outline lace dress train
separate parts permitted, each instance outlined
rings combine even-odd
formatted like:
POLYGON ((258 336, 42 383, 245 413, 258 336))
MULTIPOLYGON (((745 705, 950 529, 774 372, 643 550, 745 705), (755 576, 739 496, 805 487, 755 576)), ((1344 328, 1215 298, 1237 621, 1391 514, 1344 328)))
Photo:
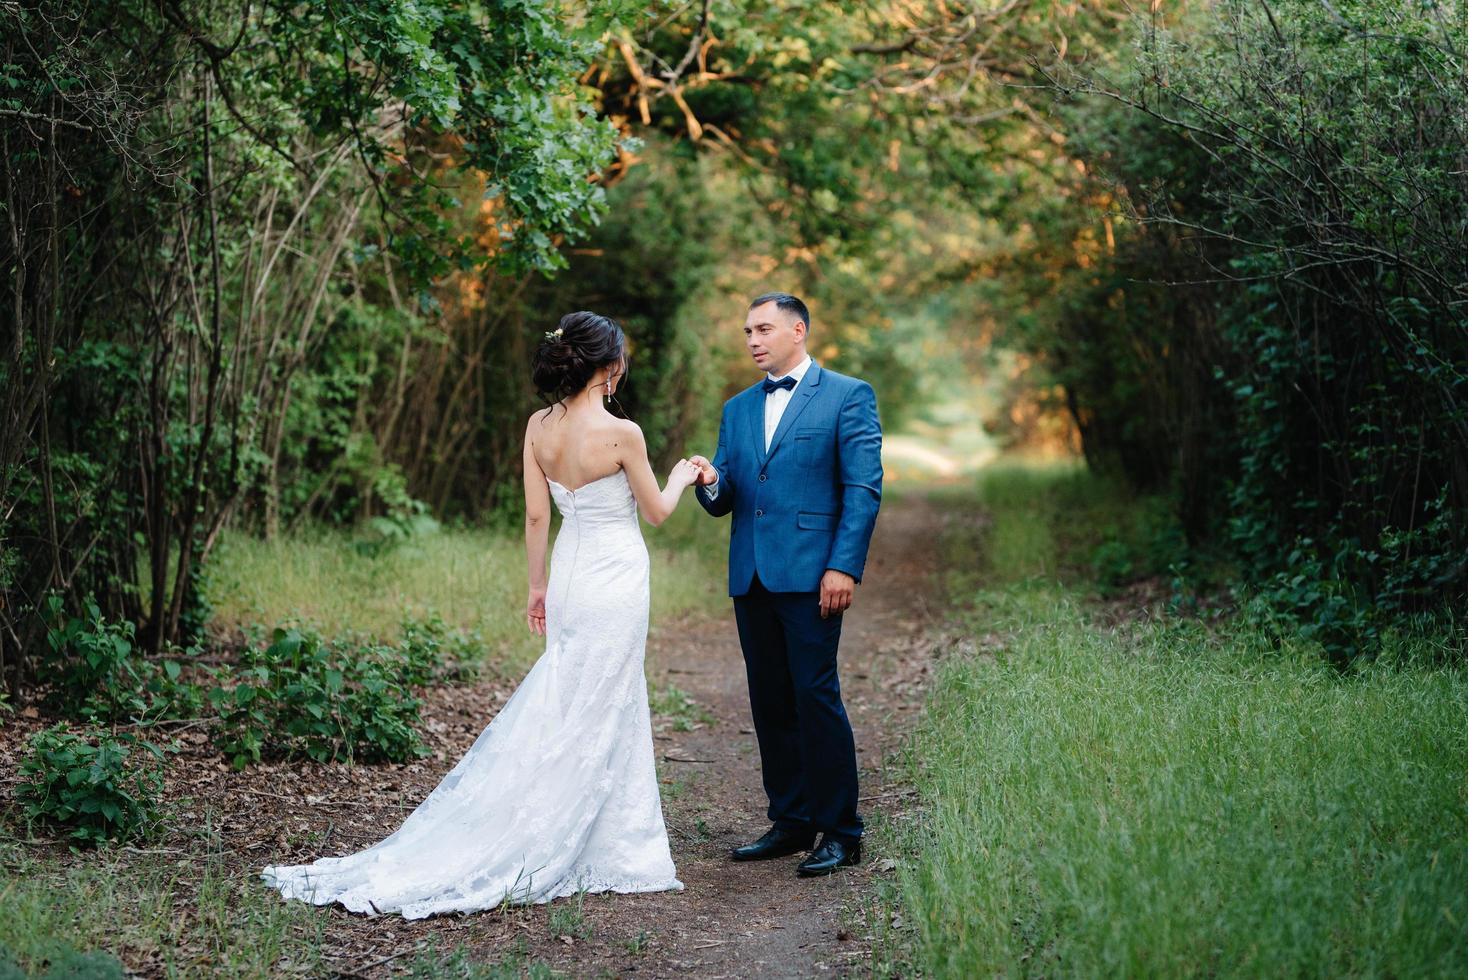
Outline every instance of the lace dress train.
POLYGON ((573 491, 552 482, 551 493, 564 519, 552 552, 548 585, 546 650, 512 696, 458 763, 392 835, 365 850, 304 865, 266 867, 260 876, 285 897, 372 914, 394 912, 413 920, 437 913, 477 911, 509 902, 539 903, 583 891, 644 892, 681 889, 672 861, 657 786, 643 661, 648 620, 649 562, 626 474, 619 472, 573 491))

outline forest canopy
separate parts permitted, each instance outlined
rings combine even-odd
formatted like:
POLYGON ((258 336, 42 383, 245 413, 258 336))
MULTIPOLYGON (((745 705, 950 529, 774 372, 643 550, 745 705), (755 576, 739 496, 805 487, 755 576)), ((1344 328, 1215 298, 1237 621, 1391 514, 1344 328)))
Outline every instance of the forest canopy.
POLYGON ((501 520, 518 506, 518 436, 535 402, 526 367, 533 342, 565 311, 594 308, 625 324, 634 365, 622 404, 663 462, 706 444, 721 399, 750 380, 726 341, 748 297, 771 287, 802 293, 816 312, 815 356, 874 383, 888 428, 921 414, 937 392, 984 377, 1002 396, 986 425, 1013 446, 1037 438, 1037 416, 1077 434, 1087 463, 1167 499, 1178 533, 1160 570, 1185 579, 1212 562, 1260 614, 1302 631, 1339 663, 1375 652, 1383 631, 1464 609, 1468 491, 1468 18, 1459 4, 1386 0, 1218 0, 1180 5, 1022 1, 462 3, 432 0, 313 4, 49 0, 0 6, 0 346, 0 665, 12 691, 35 681, 50 605, 136 624, 145 651, 198 642, 207 613, 200 584, 224 528, 271 536, 325 521, 501 520))

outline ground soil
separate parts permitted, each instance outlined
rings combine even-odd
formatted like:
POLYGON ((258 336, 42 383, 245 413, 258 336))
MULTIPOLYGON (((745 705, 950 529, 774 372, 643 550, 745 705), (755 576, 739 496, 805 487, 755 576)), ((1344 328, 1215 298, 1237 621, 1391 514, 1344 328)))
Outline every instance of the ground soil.
MULTIPOLYGON (((399 974, 430 939, 444 952, 464 943, 474 960, 499 962, 509 950, 573 976, 688 977, 789 977, 865 975, 872 952, 863 914, 877 879, 892 874, 893 862, 881 828, 912 805, 894 758, 920 708, 930 664, 951 641, 931 574, 933 550, 945 517, 918 494, 884 503, 866 573, 843 628, 840 662, 844 699, 856 733, 864 813, 870 826, 861 866, 823 879, 796 878, 797 857, 757 863, 732 863, 727 851, 767 830, 758 759, 732 612, 653 624, 647 672, 655 690, 671 684, 689 695, 700 710, 655 716, 655 745, 673 854, 685 891, 675 893, 585 896, 578 914, 561 903, 417 920, 354 915, 336 907, 312 911, 324 918, 329 976, 378 978, 399 974)), ((168 838, 137 852, 137 857, 214 853, 244 879, 268 863, 294 863, 355 849, 380 839, 431 789, 508 697, 514 678, 431 688, 422 710, 431 756, 409 765, 262 764, 236 774, 211 750, 203 728, 178 731, 185 750, 170 763, 166 799, 178 801, 168 838)), ((0 732, 0 756, 13 756, 41 720, 20 718, 0 732)), ((130 970, 149 977, 162 971, 158 950, 117 949, 130 970)), ((184 873, 177 914, 188 915, 188 883, 184 873)), ((209 951, 199 950, 203 974, 209 951)))

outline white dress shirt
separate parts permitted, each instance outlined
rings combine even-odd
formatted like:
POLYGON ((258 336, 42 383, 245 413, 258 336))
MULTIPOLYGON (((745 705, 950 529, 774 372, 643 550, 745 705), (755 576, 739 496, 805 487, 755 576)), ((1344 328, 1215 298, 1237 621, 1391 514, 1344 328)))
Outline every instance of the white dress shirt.
MULTIPOLYGON (((786 408, 795 392, 793 388, 788 390, 784 389, 777 389, 765 395, 764 418, 764 434, 765 448, 768 453, 772 439, 786 408)), ((811 365, 811 358, 807 355, 801 362, 785 376, 795 378, 797 388, 811 365)), ((766 375, 774 382, 782 379, 766 375)))
MULTIPOLYGON (((764 442, 767 453, 786 408, 803 378, 812 364, 811 358, 808 354, 795 368, 780 378, 767 374, 768 379, 775 382, 784 377, 793 377, 796 381, 796 387, 791 389, 777 389, 766 394, 764 408, 764 442)), ((715 482, 703 488, 707 497, 711 500, 717 497, 719 486, 717 478, 715 482)))

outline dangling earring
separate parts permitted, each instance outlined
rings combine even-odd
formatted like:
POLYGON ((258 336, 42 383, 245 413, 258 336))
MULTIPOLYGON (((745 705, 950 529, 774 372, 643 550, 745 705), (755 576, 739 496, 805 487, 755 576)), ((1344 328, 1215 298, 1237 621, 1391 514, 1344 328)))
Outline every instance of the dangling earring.
POLYGON ((610 404, 612 397, 612 385, 610 377, 605 383, 606 392, 605 399, 606 403, 610 404))

